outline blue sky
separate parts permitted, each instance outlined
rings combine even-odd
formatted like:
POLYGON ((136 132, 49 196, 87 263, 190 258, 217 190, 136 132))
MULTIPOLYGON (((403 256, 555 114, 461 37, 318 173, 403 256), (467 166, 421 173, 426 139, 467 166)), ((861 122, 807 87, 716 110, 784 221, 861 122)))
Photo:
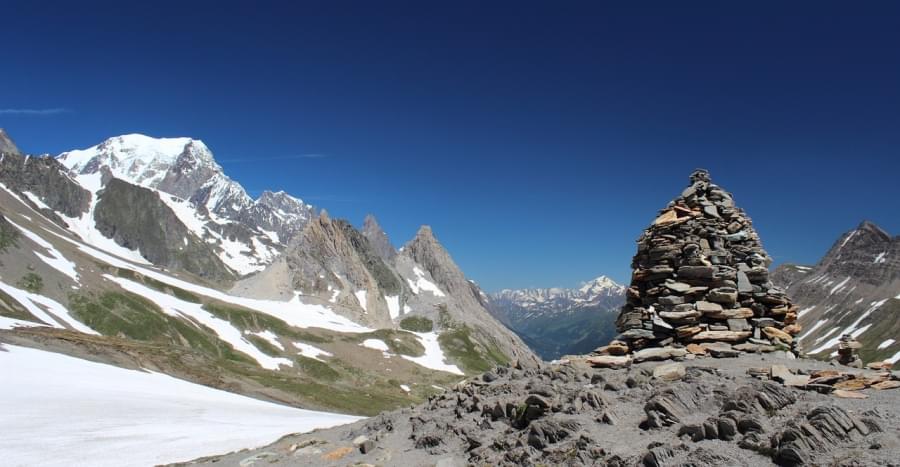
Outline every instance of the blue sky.
POLYGON ((397 246, 412 237, 420 224, 429 224, 466 273, 490 291, 506 287, 569 286, 603 273, 627 283, 636 239, 661 208, 682 190, 692 169, 705 166, 750 214, 775 262, 815 263, 839 235, 868 218, 895 235, 900 229, 900 4, 893 2, 269 2, 31 2, 5 1, 0 80, 0 121, 25 151, 54 153, 93 145, 112 135, 136 132, 157 136, 189 136, 205 140, 230 175, 256 196, 262 189, 283 189, 358 225, 367 212, 375 213, 397 246))

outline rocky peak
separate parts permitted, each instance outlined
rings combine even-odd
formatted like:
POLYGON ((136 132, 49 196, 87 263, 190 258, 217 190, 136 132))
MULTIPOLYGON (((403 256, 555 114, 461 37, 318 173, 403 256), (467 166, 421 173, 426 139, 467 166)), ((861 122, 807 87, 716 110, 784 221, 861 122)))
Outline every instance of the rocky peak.
POLYGON ((364 218, 363 230, 363 234, 368 240, 373 248, 380 257, 385 260, 390 261, 396 256, 397 252, 391 243, 387 235, 379 224, 374 215, 369 214, 364 218))
POLYGON ((283 191, 274 192, 266 190, 262 192, 257 202, 258 203, 268 206, 274 209, 283 211, 287 213, 292 213, 307 209, 309 206, 307 205, 301 200, 290 195, 283 191))
POLYGON ((855 276, 863 273, 869 263, 882 264, 887 264, 891 257, 896 257, 900 246, 900 237, 892 237, 882 229, 870 221, 862 221, 857 227, 841 236, 823 258, 817 266, 824 272, 836 274, 855 276))
POLYGON ((456 291, 470 290, 470 286, 463 274, 444 247, 440 243, 434 235, 430 226, 424 224, 418 231, 414 239, 403 247, 403 252, 417 263, 425 267, 440 286, 452 294, 456 291))
POLYGON ((0 154, 13 154, 17 155, 21 154, 19 150, 13 141, 4 129, 0 127, 0 154))
POLYGON ((604 275, 602 275, 590 281, 585 283, 577 290, 586 298, 601 295, 619 295, 624 291, 624 287, 611 279, 604 275))

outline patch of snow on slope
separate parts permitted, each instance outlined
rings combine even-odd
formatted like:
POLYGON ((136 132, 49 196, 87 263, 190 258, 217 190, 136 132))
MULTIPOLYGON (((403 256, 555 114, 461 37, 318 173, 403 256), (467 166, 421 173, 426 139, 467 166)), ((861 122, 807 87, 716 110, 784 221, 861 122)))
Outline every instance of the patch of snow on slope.
POLYGON ((77 331, 84 333, 97 335, 98 333, 70 315, 68 310, 61 304, 47 297, 29 292, 9 285, 0 281, 0 289, 25 307, 28 312, 48 325, 58 328, 64 329, 67 325, 77 331))
POLYGON ((855 235, 857 232, 857 230, 853 230, 845 239, 842 243, 841 246, 842 247, 846 245, 855 235))
POLYGON ((367 313, 367 290, 361 290, 354 293, 361 308, 367 313))
POLYGON ((126 290, 144 297, 154 302, 167 314, 177 317, 182 317, 193 323, 199 323, 214 331, 220 339, 232 345, 235 350, 245 353, 257 361, 261 367, 273 370, 279 369, 280 365, 293 366, 293 361, 285 358, 272 357, 264 353, 242 336, 241 331, 228 321, 219 318, 202 308, 201 304, 185 301, 135 282, 106 274, 103 277, 118 284, 126 290))
POLYGON ((377 339, 366 339, 360 344, 364 347, 385 352, 389 352, 389 347, 383 340, 377 339))
POLYGON ((885 256, 887 252, 881 252, 881 253, 877 255, 873 262, 876 264, 878 264, 886 262, 885 256))
POLYGON ((816 308, 816 306, 814 305, 803 309, 798 312, 797 317, 798 318, 802 317, 802 316, 816 308))
POLYGON ((891 357, 884 361, 890 362, 888 363, 894 364, 900 361, 900 351, 899 351, 896 353, 891 357))
POLYGON ((837 336, 830 339, 819 347, 809 352, 809 354, 817 354, 838 344, 840 337, 845 334, 850 334, 854 339, 871 327, 871 323, 867 325, 857 329, 857 326, 874 311, 887 302, 887 299, 884 300, 872 302, 870 307, 863 313, 859 316, 857 320, 842 330, 837 336))
POLYGON ((78 284, 79 278, 75 268, 75 263, 67 259, 51 244, 29 230, 19 225, 7 218, 7 221, 18 229, 28 238, 41 247, 47 250, 50 256, 45 256, 36 251, 32 251, 39 259, 58 271, 69 277, 78 284))
POLYGON ((801 341, 811 334, 820 327, 825 324, 828 320, 827 319, 824 319, 817 321, 808 331, 799 337, 801 341))
POLYGON ((443 371, 459 375, 465 374, 455 365, 445 363, 445 356, 439 344, 437 332, 432 331, 427 333, 414 333, 419 339, 425 349, 425 353, 419 357, 413 357, 406 355, 401 355, 401 357, 414 362, 424 367, 440 371, 443 371))
POLYGON ((830 290, 829 295, 833 295, 836 292, 843 288, 851 278, 852 277, 848 277, 838 284, 836 285, 830 290))
POLYGON ((293 344, 298 350, 300 355, 317 360, 322 361, 318 356, 323 356, 330 357, 334 355, 331 353, 308 344, 300 342, 293 342, 293 344))
POLYGON ((384 296, 387 303, 390 317, 392 319, 399 317, 400 313, 400 309, 399 296, 384 296))
POLYGON ((264 269, 266 265, 258 263, 256 259, 252 256, 252 252, 249 246, 241 242, 222 237, 219 245, 221 250, 218 254, 219 258, 226 264, 233 269, 243 275, 249 274, 264 269))
POLYGON ((156 190, 161 201, 168 206, 189 231, 193 232, 197 237, 202 239, 205 235, 206 228, 205 227, 206 224, 204 220, 198 217, 196 208, 188 201, 166 193, 156 190))
POLYGON ((4 316, 0 316, 0 329, 7 330, 11 330, 17 327, 33 327, 44 326, 44 324, 10 318, 4 316))
POLYGON ((15 430, 7 430, 0 439, 0 452, 4 453, 3 464, 14 465, 126 467, 165 464, 271 443, 286 434, 330 427, 357 421, 359 417, 297 409, 254 399, 192 383, 158 373, 130 370, 39 350, 7 345, 0 356, 4 377, 0 390, 0 423, 15 430))
POLYGON ((436 285, 425 278, 424 273, 420 268, 414 266, 413 270, 417 277, 415 282, 410 279, 406 279, 413 293, 417 294, 421 291, 427 291, 438 297, 444 297, 445 295, 436 285))
POLYGON ((28 191, 24 191, 23 194, 37 206, 41 209, 45 209, 50 211, 54 211, 42 201, 39 197, 28 191))
POLYGON ((896 341, 893 339, 887 339, 877 346, 877 350, 880 350, 888 347, 894 343, 896 341))
POLYGON ((176 287, 208 297, 261 312, 277 318, 292 326, 303 328, 317 327, 341 332, 358 333, 369 332, 373 330, 360 325, 335 313, 331 310, 321 305, 303 303, 299 298, 299 293, 291 301, 264 300, 233 296, 211 288, 201 286, 166 275, 151 269, 136 265, 107 254, 83 243, 78 242, 48 230, 51 233, 66 241, 71 243, 85 253, 112 266, 133 271, 167 284, 176 287))

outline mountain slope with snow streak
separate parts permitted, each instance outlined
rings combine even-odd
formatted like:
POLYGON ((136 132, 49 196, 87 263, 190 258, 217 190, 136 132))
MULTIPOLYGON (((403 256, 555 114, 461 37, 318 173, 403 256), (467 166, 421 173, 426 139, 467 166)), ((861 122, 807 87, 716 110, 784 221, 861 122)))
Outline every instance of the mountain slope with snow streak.
POLYGON ((799 307, 798 318, 804 329, 800 336, 804 351, 816 358, 830 358, 836 350, 840 337, 847 333, 863 343, 860 353, 865 362, 890 358, 900 350, 896 339, 900 334, 900 322, 897 318, 900 306, 900 237, 892 236, 871 222, 864 221, 854 229, 841 236, 816 266, 781 265, 772 274, 772 280, 778 285, 786 288, 789 294, 799 307))

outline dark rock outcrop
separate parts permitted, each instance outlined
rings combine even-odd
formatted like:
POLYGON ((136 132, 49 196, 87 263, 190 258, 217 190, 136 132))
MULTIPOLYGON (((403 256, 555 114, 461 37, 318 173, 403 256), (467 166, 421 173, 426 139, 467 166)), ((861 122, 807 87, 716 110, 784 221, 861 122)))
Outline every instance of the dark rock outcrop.
POLYGON ((55 159, 47 156, 38 157, 24 156, 19 154, 5 153, 0 158, 0 182, 13 191, 33 207, 60 224, 64 222, 56 215, 57 212, 69 217, 79 217, 88 210, 92 195, 68 176, 68 170, 55 159), (38 198, 49 210, 36 205, 26 192, 38 198))
POLYGON ((387 235, 381 227, 374 216, 370 214, 365 216, 362 233, 368 239, 371 246, 378 255, 385 261, 390 262, 396 257, 397 251, 391 243, 387 235))
POLYGON ((94 213, 97 229, 105 236, 112 239, 118 244, 129 249, 137 249, 143 257, 157 265, 172 269, 181 269, 213 281, 224 282, 234 278, 234 274, 219 258, 207 243, 198 238, 184 226, 178 218, 154 191, 112 177, 100 192, 94 213))

